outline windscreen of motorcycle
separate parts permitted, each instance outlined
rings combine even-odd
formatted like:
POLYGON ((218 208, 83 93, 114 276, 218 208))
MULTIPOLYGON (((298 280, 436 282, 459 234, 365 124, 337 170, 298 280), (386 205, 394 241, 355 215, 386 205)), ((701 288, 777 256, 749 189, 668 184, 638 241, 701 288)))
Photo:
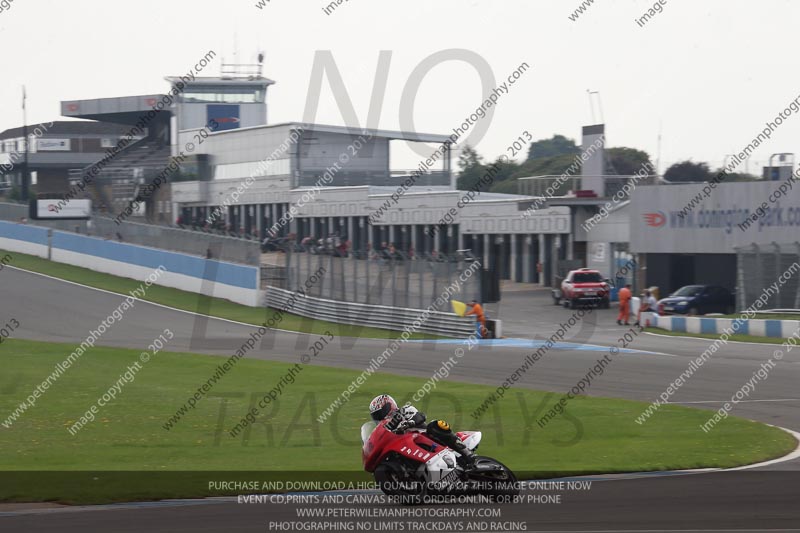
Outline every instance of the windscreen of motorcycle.
POLYGON ((371 435, 374 430, 377 426, 377 423, 374 421, 368 421, 362 425, 361 430, 361 435, 362 443, 365 444, 371 435))

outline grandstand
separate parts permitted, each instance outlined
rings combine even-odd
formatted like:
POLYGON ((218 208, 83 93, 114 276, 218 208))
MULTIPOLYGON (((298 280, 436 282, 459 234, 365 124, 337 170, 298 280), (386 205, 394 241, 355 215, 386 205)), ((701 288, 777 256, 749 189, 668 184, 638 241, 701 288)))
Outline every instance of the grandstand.
POLYGON ((165 78, 171 85, 164 95, 144 95, 114 98, 63 101, 61 105, 63 116, 129 126, 129 133, 142 133, 138 142, 107 151, 105 156, 82 168, 72 169, 69 176, 71 186, 83 181, 93 199, 96 210, 112 214, 120 213, 133 204, 135 208, 134 215, 146 216, 150 222, 169 223, 175 220, 171 207, 169 187, 160 188, 155 194, 144 196, 138 201, 140 193, 159 175, 167 175, 170 182, 188 178, 208 179, 208 157, 184 155, 185 146, 175 144, 179 131, 196 131, 208 128, 213 124, 221 130, 262 125, 266 122, 266 89, 275 82, 260 76, 260 68, 254 72, 249 65, 225 65, 225 77, 196 77, 189 81, 176 77, 165 78), (174 158, 180 155, 181 168, 175 172, 168 171, 174 158))
MULTIPOLYGON (((94 205, 114 213, 118 213, 122 211, 136 199, 145 185, 149 183, 169 165, 171 154, 170 146, 162 144, 149 138, 144 138, 121 152, 92 180, 90 189, 93 193, 94 205)), ((72 186, 84 179, 91 165, 84 168, 70 171, 69 179, 72 186)), ((155 214, 154 219, 161 218, 155 214)))

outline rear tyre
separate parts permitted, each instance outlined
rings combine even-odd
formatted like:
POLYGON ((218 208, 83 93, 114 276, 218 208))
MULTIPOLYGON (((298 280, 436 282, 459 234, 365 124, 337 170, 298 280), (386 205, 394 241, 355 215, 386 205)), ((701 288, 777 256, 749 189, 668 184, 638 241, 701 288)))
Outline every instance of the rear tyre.
POLYGON ((576 299, 574 299, 570 301, 570 309, 577 309, 579 306, 579 301, 576 299))
POLYGON ((603 299, 600 304, 600 308, 605 309, 609 309, 610 307, 610 303, 609 299, 603 299))
POLYGON ((484 489, 480 493, 489 496, 517 496, 520 491, 520 485, 515 475, 510 469, 500 462, 490 457, 482 456, 476 456, 473 469, 467 472, 468 477, 470 480, 479 482, 484 489))
POLYGON ((697 308, 693 307, 689 309, 688 314, 692 316, 696 316, 699 315, 699 311, 697 308))

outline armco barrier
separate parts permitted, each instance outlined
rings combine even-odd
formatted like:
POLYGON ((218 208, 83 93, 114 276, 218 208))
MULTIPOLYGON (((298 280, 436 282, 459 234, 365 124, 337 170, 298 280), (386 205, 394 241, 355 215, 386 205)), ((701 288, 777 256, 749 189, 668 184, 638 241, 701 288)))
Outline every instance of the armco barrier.
MULTIPOLYGON (((352 325, 374 327, 402 331, 406 326, 414 328, 414 322, 419 320, 422 310, 346 302, 303 296, 284 289, 269 286, 266 296, 267 306, 278 309, 284 309, 290 306, 289 302, 296 294, 296 299, 287 312, 311 318, 352 325)), ((475 321, 450 313, 434 311, 414 331, 460 338, 469 337, 475 330, 475 321)))
POLYGON ((655 327, 675 332, 696 333, 715 335, 721 335, 728 329, 735 334, 742 334, 762 337, 789 338, 800 330, 800 320, 741 319, 679 316, 675 315, 665 316, 660 316, 653 313, 642 313, 642 325, 655 327), (736 320, 740 323, 734 331, 733 324, 736 320))
POLYGON ((55 261, 123 277, 142 280, 158 267, 163 266, 165 271, 156 284, 225 299, 238 303, 254 307, 261 305, 259 286, 259 267, 222 262, 180 253, 167 251, 26 225, 0 221, 0 249, 45 257, 55 261))

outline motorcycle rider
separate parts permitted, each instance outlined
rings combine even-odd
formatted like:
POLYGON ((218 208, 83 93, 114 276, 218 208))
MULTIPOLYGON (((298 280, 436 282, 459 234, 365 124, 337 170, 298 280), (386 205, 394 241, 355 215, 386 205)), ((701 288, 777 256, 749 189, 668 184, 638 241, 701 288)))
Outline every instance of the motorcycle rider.
POLYGON ((395 400, 389 394, 383 394, 374 398, 370 403, 369 409, 371 418, 376 422, 380 422, 388 418, 386 429, 398 434, 413 428, 425 428, 426 435, 436 442, 449 447, 459 454, 458 462, 466 467, 473 467, 475 462, 475 455, 459 438, 451 429, 448 423, 443 420, 434 420, 425 426, 426 416, 409 403, 399 408, 395 400))

